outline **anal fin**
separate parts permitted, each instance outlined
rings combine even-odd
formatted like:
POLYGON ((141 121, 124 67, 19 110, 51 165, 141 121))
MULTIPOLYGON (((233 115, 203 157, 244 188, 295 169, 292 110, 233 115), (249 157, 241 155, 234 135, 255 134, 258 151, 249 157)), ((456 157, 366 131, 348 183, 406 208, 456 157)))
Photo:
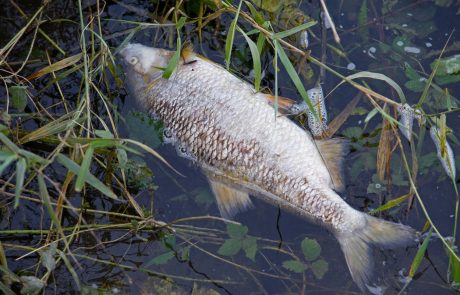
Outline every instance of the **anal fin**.
POLYGON ((252 203, 248 194, 248 193, 237 189, 225 183, 218 177, 212 176, 208 174, 208 179, 212 190, 215 196, 220 213, 222 217, 227 218, 231 218, 238 213, 252 207, 252 203))
POLYGON ((331 138, 333 139, 318 140, 314 140, 322 157, 324 161, 332 179, 333 187, 334 191, 340 192, 345 189, 345 183, 343 177, 343 166, 344 156, 348 153, 349 149, 349 141, 345 139, 341 138, 331 138))

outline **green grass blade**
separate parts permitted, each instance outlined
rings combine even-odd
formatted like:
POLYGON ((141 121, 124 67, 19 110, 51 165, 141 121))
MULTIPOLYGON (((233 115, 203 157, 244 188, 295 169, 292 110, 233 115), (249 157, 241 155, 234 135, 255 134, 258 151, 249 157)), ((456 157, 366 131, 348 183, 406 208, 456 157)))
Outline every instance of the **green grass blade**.
POLYGON ((231 52, 233 47, 234 39, 235 32, 238 19, 240 13, 241 5, 243 1, 241 0, 234 18, 231 24, 230 25, 226 40, 225 47, 225 61, 227 70, 229 69, 231 56, 231 52))
POLYGON ((55 213, 51 205, 51 201, 48 193, 45 181, 43 175, 40 174, 36 177, 38 178, 39 192, 40 197, 47 210, 48 213, 51 219, 60 232, 63 232, 61 226, 60 227, 60 222, 55 214, 55 213))
POLYGON ((186 17, 181 17, 176 26, 178 35, 177 40, 176 51, 173 56, 170 60, 162 76, 163 78, 168 79, 170 79, 169 78, 176 68, 180 57, 182 45, 180 36, 180 32, 181 28, 185 25, 186 17))
POLYGON ((422 261, 424 256, 432 234, 433 229, 431 226, 430 230, 427 235, 422 244, 419 248, 410 267, 409 273, 408 275, 409 279, 404 288, 408 285, 415 275, 415 274, 419 267, 422 261))
POLYGON ((15 293, 4 284, 0 281, 0 290, 3 294, 8 295, 14 295, 17 293, 15 293))
POLYGON ((5 159, 1 165, 0 166, 0 176, 2 175, 4 170, 14 161, 18 158, 17 157, 15 154, 12 154, 12 155, 5 159))
MULTIPOLYGON (((112 192, 110 188, 109 188, 95 177, 95 176, 90 173, 88 173, 86 177, 86 183, 87 183, 108 197, 117 200, 119 200, 117 196, 112 192)), ((81 168, 80 166, 66 156, 62 154, 58 154, 56 157, 59 163, 61 164, 74 174, 78 174, 78 173, 81 168)))
POLYGON ((410 196, 406 194, 407 195, 404 195, 395 199, 393 199, 375 209, 368 213, 371 214, 376 214, 376 213, 391 209, 392 208, 400 204, 406 200, 410 196))
MULTIPOLYGON (((353 80, 359 78, 369 78, 377 80, 381 80, 385 82, 391 86, 397 93, 400 99, 401 103, 406 103, 406 99, 403 91, 399 85, 393 80, 387 76, 383 74, 365 71, 363 71, 351 75, 346 77, 348 79, 353 80)), ((340 84, 344 83, 344 81, 343 80, 340 84)))
POLYGON ((16 163, 16 174, 15 195, 15 199, 14 206, 15 210, 17 208, 19 204, 19 200, 23 187, 25 175, 25 173, 27 166, 26 160, 24 158, 20 158, 16 163))
POLYGON ((243 35, 247 42, 248 43, 253 61, 254 79, 254 86, 257 93, 260 89, 261 77, 261 68, 260 53, 258 49, 256 44, 252 41, 242 29, 238 27, 238 31, 243 35))
POLYGON ((301 81, 299 76, 298 75, 289 59, 286 54, 284 50, 277 40, 273 40, 273 42, 278 53, 278 55, 286 70, 289 76, 307 105, 310 111, 314 114, 317 119, 318 115, 301 81))
POLYGON ((89 173, 90 173, 90 167, 92 159, 94 152, 94 148, 90 145, 87 149, 86 151, 78 173, 75 185, 75 191, 79 192, 81 191, 89 173))
POLYGON ((273 39, 280 39, 285 38, 299 32, 311 27, 317 24, 317 22, 315 21, 311 21, 306 23, 305 23, 298 26, 285 31, 280 32, 276 33, 273 35, 273 39))

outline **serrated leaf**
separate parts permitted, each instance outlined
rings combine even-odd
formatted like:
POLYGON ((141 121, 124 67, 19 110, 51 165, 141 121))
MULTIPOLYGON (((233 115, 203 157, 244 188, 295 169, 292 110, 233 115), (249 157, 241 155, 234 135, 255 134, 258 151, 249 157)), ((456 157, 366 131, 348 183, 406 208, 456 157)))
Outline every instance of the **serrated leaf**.
POLYGON ((434 70, 436 66, 436 63, 438 63, 438 67, 436 73, 436 75, 447 75, 456 74, 460 72, 460 55, 455 55, 453 56, 436 60, 430 64, 431 69, 434 70))
POLYGON ((362 129, 359 127, 350 127, 346 129, 342 132, 342 135, 348 138, 353 139, 351 138, 359 139, 362 135, 362 129))
POLYGON ((27 105, 27 99, 28 101, 26 89, 27 91, 27 86, 22 86, 14 85, 16 86, 11 86, 8 88, 10 99, 11 97, 11 105, 15 108, 20 112, 23 112, 25 108, 27 105))
POLYGON ((305 238, 301 243, 301 247, 306 260, 311 261, 316 260, 319 256, 321 252, 321 247, 317 241, 313 239, 305 238))
POLYGON ((239 225, 241 224, 228 223, 226 227, 227 232, 230 237, 233 238, 240 239, 244 237, 247 233, 248 232, 248 228, 247 226, 239 225))
POLYGON ((411 80, 420 80, 418 79, 423 78, 408 64, 406 64, 405 73, 406 77, 410 79, 411 80))
POLYGON ((247 257, 253 261, 255 261, 255 257, 257 252, 257 239, 254 237, 247 237, 242 241, 242 245, 244 252, 245 250, 246 257, 247 257))
POLYGON ((240 250, 242 245, 241 244, 241 240, 239 239, 234 239, 232 238, 225 241, 218 250, 219 255, 230 256, 237 254, 240 250))
POLYGON ((23 285, 20 291, 21 294, 37 294, 44 288, 45 284, 42 280, 34 276, 21 276, 20 279, 23 285))
MULTIPOLYGON (((118 197, 104 184, 100 181, 93 175, 90 172, 86 177, 86 183, 87 183, 102 193, 110 198, 117 200, 118 200, 118 197)), ((78 173, 80 169, 80 166, 66 156, 62 154, 58 154, 56 157, 59 163, 60 163, 70 171, 75 174, 79 174, 78 173)))
POLYGON ((311 264, 311 268, 313 272, 313 273, 317 279, 322 279, 327 272, 328 270, 328 264, 325 260, 321 259, 319 259, 311 264))
POLYGON ((169 251, 167 252, 162 254, 152 259, 145 264, 144 267, 147 267, 153 265, 161 265, 165 264, 169 261, 174 257, 175 257, 175 253, 173 251, 169 251))
POLYGON ((283 267, 288 270, 292 272, 299 273, 301 273, 308 269, 308 266, 301 262, 297 260, 287 260, 282 263, 282 265, 283 267))

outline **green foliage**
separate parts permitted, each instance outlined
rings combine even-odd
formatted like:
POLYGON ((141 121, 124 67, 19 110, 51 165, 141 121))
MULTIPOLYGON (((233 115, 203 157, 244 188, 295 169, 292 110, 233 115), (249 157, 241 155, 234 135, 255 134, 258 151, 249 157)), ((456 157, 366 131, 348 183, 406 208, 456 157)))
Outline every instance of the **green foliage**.
POLYGON ((16 85, 14 86, 10 86, 8 89, 11 100, 11 102, 12 106, 18 110, 19 112, 23 112, 25 108, 27 105, 27 99, 28 101, 27 94, 27 86, 20 86, 16 85))
POLYGON ((301 243, 301 248, 305 258, 308 261, 313 261, 317 259, 320 255, 321 251, 321 247, 317 241, 313 239, 305 238, 301 243))
POLYGON ((321 251, 321 247, 315 239, 306 238, 301 241, 301 248, 305 261, 302 261, 298 259, 292 260, 285 260, 282 265, 286 269, 292 272, 298 273, 302 273, 310 268, 314 275, 318 279, 322 279, 328 270, 328 263, 324 259, 320 257, 321 251))
POLYGON ((243 226, 238 224, 228 223, 226 228, 229 239, 225 240, 223 244, 219 247, 218 251, 219 255, 230 256, 236 255, 242 248, 244 250, 246 257, 254 261, 257 251, 257 238, 253 237, 247 235, 248 230, 248 226, 243 226))

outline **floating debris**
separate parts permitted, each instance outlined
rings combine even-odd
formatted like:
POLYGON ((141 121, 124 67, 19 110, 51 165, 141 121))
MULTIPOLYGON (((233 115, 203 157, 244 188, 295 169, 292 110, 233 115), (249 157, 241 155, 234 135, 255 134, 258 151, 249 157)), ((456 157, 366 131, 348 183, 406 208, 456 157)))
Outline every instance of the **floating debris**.
POLYGON ((308 110, 307 114, 308 118, 308 125, 312 134, 315 136, 319 136, 328 128, 327 123, 327 115, 322 87, 319 84, 318 86, 307 91, 308 96, 312 103, 319 118, 319 120, 316 118, 314 113, 308 110))
POLYGON ((434 126, 430 128, 430 134, 432 139, 435 144, 437 150, 437 154, 440 161, 444 169, 449 176, 455 180, 456 176, 455 159, 452 148, 451 148, 449 142, 448 144, 447 139, 445 143, 445 148, 444 153, 441 149, 440 132, 439 128, 438 128, 434 126))
POLYGON ((300 34, 300 44, 303 49, 307 49, 309 45, 308 32, 307 30, 303 30, 300 34))
POLYGON ((354 63, 350 62, 347 66, 347 69, 350 70, 355 70, 356 69, 356 65, 354 63))
POLYGON ((408 53, 418 54, 422 51, 419 48, 415 47, 406 46, 405 48, 404 46, 404 51, 408 53))
POLYGON ((413 127, 413 122, 414 118, 417 119, 419 126, 421 126, 425 124, 426 120, 422 113, 421 113, 419 109, 415 110, 410 106, 406 103, 405 104, 398 107, 397 109, 401 117, 400 122, 399 128, 401 132, 408 141, 411 141, 411 135, 413 127))
POLYGON ((401 117, 400 122, 399 128, 401 132, 404 136, 410 143, 411 139, 411 135, 413 127, 413 120, 415 116, 415 113, 412 107, 405 103, 405 104, 398 107, 397 109, 401 117))

